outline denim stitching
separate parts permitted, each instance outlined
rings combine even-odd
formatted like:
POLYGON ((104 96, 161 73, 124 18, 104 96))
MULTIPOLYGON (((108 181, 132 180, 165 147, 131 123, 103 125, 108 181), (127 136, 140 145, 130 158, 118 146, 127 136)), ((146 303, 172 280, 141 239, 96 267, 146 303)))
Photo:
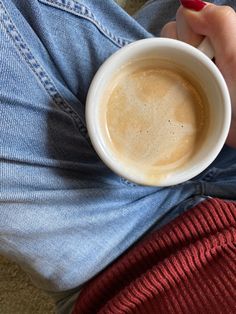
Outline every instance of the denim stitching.
POLYGON ((94 15, 88 8, 83 5, 80 4, 73 0, 74 1, 68 0, 38 0, 39 2, 63 9, 70 13, 74 14, 74 15, 82 17, 91 21, 98 29, 102 33, 109 39, 119 47, 123 47, 123 46, 128 44, 132 41, 118 37, 113 34, 98 21, 94 15))
POLYGON ((45 89, 47 93, 52 99, 54 104, 56 105, 62 110, 71 116, 74 120, 80 132, 84 137, 88 139, 88 135, 87 130, 77 113, 73 109, 62 97, 59 93, 49 76, 40 64, 35 58, 27 45, 24 41, 17 29, 10 17, 3 4, 0 1, 0 17, 2 17, 3 23, 5 27, 7 34, 12 38, 15 45, 18 50, 23 58, 37 77, 45 89))
POLYGON ((134 187, 139 186, 137 184, 122 177, 120 177, 120 179, 121 183, 131 187, 134 187))
POLYGON ((212 180, 216 175, 216 170, 217 170, 216 168, 212 168, 208 173, 207 172, 205 176, 203 176, 202 180, 207 181, 207 182, 212 180))

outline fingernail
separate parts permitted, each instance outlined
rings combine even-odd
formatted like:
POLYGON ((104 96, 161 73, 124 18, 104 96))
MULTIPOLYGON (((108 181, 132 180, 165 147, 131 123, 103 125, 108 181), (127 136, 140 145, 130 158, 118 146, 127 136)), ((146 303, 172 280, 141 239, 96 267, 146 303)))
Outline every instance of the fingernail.
POLYGON ((190 9, 196 11, 201 11, 206 5, 207 4, 200 0, 180 0, 181 3, 185 8, 190 9))

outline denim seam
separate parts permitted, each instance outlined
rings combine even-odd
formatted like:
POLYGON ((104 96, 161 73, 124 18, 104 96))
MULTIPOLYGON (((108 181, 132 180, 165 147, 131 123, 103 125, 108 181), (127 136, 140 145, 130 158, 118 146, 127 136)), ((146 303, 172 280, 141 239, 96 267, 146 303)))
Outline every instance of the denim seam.
MULTIPOLYGON (((205 182, 210 182, 221 174, 224 170, 219 168, 213 167, 215 168, 213 168, 204 176, 203 176, 202 180, 207 181, 205 182)), ((230 170, 232 169, 232 170, 236 169, 236 164, 232 166, 231 165, 230 170)))
POLYGON ((85 126, 81 120, 79 116, 67 102, 63 98, 60 94, 49 76, 45 70, 42 66, 34 56, 20 34, 17 28, 11 19, 9 15, 1 1, 0 4, 0 16, 4 26, 7 33, 13 41, 17 50, 33 72, 36 76, 55 105, 66 113, 72 117, 81 134, 88 140, 88 135, 87 130, 85 126))
POLYGON ((203 180, 208 182, 209 180, 209 182, 214 178, 216 174, 215 173, 215 168, 211 169, 205 176, 203 176, 202 180, 203 178, 203 180))
POLYGON ((67 4, 60 2, 63 0, 37 0, 40 2, 44 4, 48 4, 48 5, 62 9, 77 16, 82 17, 86 19, 91 21, 98 29, 104 35, 120 48, 130 43, 131 43, 131 41, 126 39, 121 38, 113 34, 105 27, 100 23, 94 15, 88 8, 81 4, 80 4, 73 0, 74 1, 70 1, 66 0, 69 2, 67 4))
POLYGON ((120 177, 120 179, 121 183, 131 187, 135 187, 139 185, 126 179, 122 177, 120 177))

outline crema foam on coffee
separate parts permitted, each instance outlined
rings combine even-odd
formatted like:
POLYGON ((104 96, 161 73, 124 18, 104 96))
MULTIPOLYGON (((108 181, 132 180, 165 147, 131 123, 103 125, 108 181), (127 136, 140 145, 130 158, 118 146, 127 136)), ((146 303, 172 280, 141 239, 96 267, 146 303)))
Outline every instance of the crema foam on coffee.
POLYGON ((166 175, 172 171, 184 166, 202 143, 206 135, 209 116, 207 100, 202 90, 196 82, 173 64, 158 60, 139 60, 123 67, 115 74, 106 91, 101 108, 101 117, 103 121, 105 137, 108 144, 117 158, 128 167, 135 168, 149 178, 166 175))

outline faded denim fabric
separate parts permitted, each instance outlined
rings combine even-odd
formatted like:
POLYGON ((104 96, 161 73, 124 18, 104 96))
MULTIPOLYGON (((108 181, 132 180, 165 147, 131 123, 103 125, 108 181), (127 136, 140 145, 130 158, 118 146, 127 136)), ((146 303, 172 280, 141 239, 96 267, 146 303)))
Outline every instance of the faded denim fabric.
MULTIPOLYGON (((220 155, 212 165, 197 178, 174 187, 160 188, 139 186, 127 181, 110 171, 101 161, 93 150, 87 133, 84 114, 86 95, 91 81, 99 66, 113 53, 123 46, 136 40, 159 35, 161 27, 168 21, 174 18, 179 2, 175 0, 150 1, 134 17, 130 16, 111 0, 0 0, 0 177, 0 253, 17 262, 28 272, 36 285, 54 297, 57 303, 59 313, 69 313, 74 300, 83 284, 103 269, 151 229, 158 228, 206 197, 210 196, 236 200, 236 151, 225 146, 220 155)), ((233 5, 233 1, 219 1, 233 5)))

